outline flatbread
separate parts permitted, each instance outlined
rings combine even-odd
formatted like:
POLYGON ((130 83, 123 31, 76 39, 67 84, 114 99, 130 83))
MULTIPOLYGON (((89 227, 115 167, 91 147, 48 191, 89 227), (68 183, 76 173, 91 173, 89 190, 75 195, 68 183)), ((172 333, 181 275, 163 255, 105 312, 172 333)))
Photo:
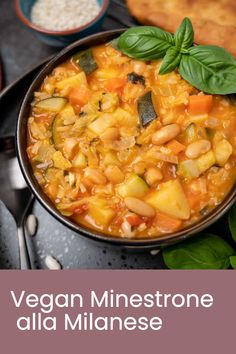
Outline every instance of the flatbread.
POLYGON ((189 17, 193 23, 195 34, 195 42, 201 44, 217 45, 223 47, 231 53, 236 59, 236 0, 126 0, 129 9, 131 13, 137 20, 143 24, 157 26, 173 33, 177 29, 184 17, 189 17))

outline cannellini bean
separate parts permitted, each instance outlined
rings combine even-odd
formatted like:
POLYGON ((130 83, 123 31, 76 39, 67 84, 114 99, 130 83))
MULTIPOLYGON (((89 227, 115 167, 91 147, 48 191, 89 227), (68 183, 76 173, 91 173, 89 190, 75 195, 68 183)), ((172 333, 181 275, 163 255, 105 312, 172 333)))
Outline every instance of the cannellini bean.
POLYGON ((112 182, 113 183, 117 184, 123 182, 124 178, 124 174, 120 169, 118 166, 113 165, 109 165, 106 169, 104 173, 108 180, 112 182))
POLYGON ((153 249, 155 250, 151 250, 150 253, 152 256, 156 256, 160 251, 160 249, 153 249))
POLYGON ((177 124, 171 124, 169 125, 168 125, 155 132, 152 137, 152 143, 157 145, 161 145, 175 138, 180 132, 180 126, 177 124))
POLYGON ((120 135, 119 130, 118 128, 109 128, 107 129, 101 134, 100 139, 104 142, 108 142, 113 141, 119 139, 120 135))
POLYGON ((139 199, 131 197, 128 197, 124 199, 125 204, 129 210, 141 216, 152 217, 156 216, 155 215, 155 209, 151 206, 143 201, 139 199))
POLYGON ((163 179, 163 175, 159 168, 149 168, 145 174, 145 179, 147 183, 151 186, 159 181, 163 179))
POLYGON ((53 270, 60 270, 62 268, 60 263, 53 257, 51 255, 47 255, 45 258, 45 265, 46 265, 48 269, 53 270))
POLYGON ((86 168, 85 171, 85 175, 84 173, 85 178, 89 179, 89 181, 94 183, 97 184, 105 184, 107 181, 106 177, 104 176, 102 172, 94 168, 86 168))
POLYGON ((196 158, 203 154, 207 152, 211 149, 211 142, 205 139, 201 139, 201 140, 196 141, 188 145, 185 151, 186 156, 189 158, 196 158))
POLYGON ((32 214, 30 214, 27 218, 26 223, 26 227, 27 231, 30 236, 34 236, 36 234, 37 228, 38 223, 37 220, 36 216, 32 214))

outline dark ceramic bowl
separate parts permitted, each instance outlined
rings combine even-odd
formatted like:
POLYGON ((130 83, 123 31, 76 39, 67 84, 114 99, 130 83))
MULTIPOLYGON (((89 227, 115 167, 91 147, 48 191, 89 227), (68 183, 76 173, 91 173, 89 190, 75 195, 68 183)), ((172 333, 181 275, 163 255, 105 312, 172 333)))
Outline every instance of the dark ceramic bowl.
POLYGON ((35 25, 31 21, 31 10, 36 0, 15 0, 15 6, 16 12, 18 16, 22 22, 29 30, 33 32, 36 37, 43 42, 51 46, 63 47, 79 39, 97 32, 99 31, 102 24, 108 8, 110 1, 108 0, 97 0, 100 7, 100 11, 98 15, 92 20, 86 24, 77 28, 65 31, 50 31, 35 25))
POLYGON ((63 224, 72 230, 83 236, 102 242, 106 242, 130 248, 137 248, 141 250, 155 248, 172 244, 190 237, 208 227, 221 217, 232 205, 236 199, 236 188, 234 187, 222 203, 209 214, 193 225, 181 231, 150 239, 142 239, 138 240, 132 239, 117 238, 109 236, 101 232, 92 230, 83 226, 77 224, 68 218, 60 214, 60 213, 44 193, 34 177, 26 152, 27 142, 27 122, 30 110, 30 104, 33 98, 34 91, 38 89, 46 76, 50 74, 55 67, 65 61, 78 51, 83 50, 89 47, 107 42, 113 39, 123 32, 123 30, 113 30, 106 32, 100 33, 86 38, 74 43, 63 50, 52 59, 40 72, 31 85, 24 99, 19 113, 16 136, 17 138, 17 149, 19 161, 23 174, 27 182, 33 193, 46 210, 63 224))

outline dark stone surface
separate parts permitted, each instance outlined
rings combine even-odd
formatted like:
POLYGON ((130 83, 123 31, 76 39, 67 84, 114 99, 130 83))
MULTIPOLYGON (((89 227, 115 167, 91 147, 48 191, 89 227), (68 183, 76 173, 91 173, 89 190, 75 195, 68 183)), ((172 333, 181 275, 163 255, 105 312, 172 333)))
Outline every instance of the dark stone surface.
MULTIPOLYGON (((37 215, 39 222, 39 226, 36 236, 28 238, 28 244, 31 251, 31 259, 35 267, 41 269, 45 267, 44 262, 45 256, 49 254, 58 259, 64 268, 96 268, 121 269, 143 268, 147 269, 160 268, 164 268, 160 255, 153 256, 148 253, 137 253, 125 252, 118 248, 106 248, 96 243, 90 241, 70 231, 60 224, 53 218, 35 201, 33 212, 37 215)), ((16 79, 42 60, 53 54, 56 50, 45 45, 40 42, 27 30, 22 26, 14 11, 13 2, 8 0, 0 0, 0 54, 2 59, 4 70, 5 84, 10 84, 16 79)), ((14 133, 14 124, 21 99, 28 82, 25 78, 23 84, 19 85, 3 98, 0 113, 3 119, 0 122, 0 135, 14 133)), ((15 235, 15 227, 13 219, 6 213, 0 213, 0 224, 2 227, 0 230, 0 237, 5 242, 6 238, 6 234, 10 235, 11 242, 8 246, 10 255, 4 258, 0 248, 1 267, 10 268, 15 267, 17 260, 13 258, 17 253, 15 249, 14 239, 15 235)), ((131 25, 133 20, 130 18, 124 5, 117 1, 112 1, 109 12, 104 24, 103 29, 119 28, 123 26, 131 25)))

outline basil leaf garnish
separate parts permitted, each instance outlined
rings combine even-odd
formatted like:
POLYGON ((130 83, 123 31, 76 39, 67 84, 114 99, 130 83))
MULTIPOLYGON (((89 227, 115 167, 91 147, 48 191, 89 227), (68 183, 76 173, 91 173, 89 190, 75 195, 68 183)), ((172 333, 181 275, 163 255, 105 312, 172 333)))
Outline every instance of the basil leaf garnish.
POLYGON ((230 260, 230 264, 233 269, 236 269, 236 256, 232 256, 228 259, 230 260))
POLYGON ((125 54, 130 57, 139 59, 144 60, 153 60, 158 59, 164 57, 165 53, 170 47, 174 45, 174 36, 167 32, 158 28, 150 26, 142 26, 138 27, 135 27, 128 30, 121 35, 118 42, 118 48, 125 54))
POLYGON ((187 18, 185 18, 182 22, 180 26, 177 30, 174 37, 176 47, 180 49, 186 49, 192 46, 194 39, 194 34, 193 27, 191 21, 187 18))
POLYGON ((201 45, 189 48, 189 54, 183 54, 180 63, 179 71, 182 77, 193 86, 204 92, 214 94, 230 94, 236 92, 236 63, 233 57, 222 48, 215 46, 199 46, 201 45))
POLYGON ((163 255, 164 261, 168 268, 173 269, 227 269, 230 264, 230 257, 236 254, 233 249, 228 243, 218 236, 210 234, 202 234, 197 237, 186 241, 182 243, 169 247, 163 250, 163 255))
POLYGON ((181 58, 182 55, 179 50, 175 47, 170 47, 167 51, 167 52, 164 58, 161 66, 159 71, 159 75, 167 74, 168 73, 172 71, 179 65, 181 58))
POLYGON ((231 209, 229 215, 229 219, 228 219, 230 231, 231 231, 231 235, 234 241, 236 242, 236 204, 234 204, 234 205, 231 209))

